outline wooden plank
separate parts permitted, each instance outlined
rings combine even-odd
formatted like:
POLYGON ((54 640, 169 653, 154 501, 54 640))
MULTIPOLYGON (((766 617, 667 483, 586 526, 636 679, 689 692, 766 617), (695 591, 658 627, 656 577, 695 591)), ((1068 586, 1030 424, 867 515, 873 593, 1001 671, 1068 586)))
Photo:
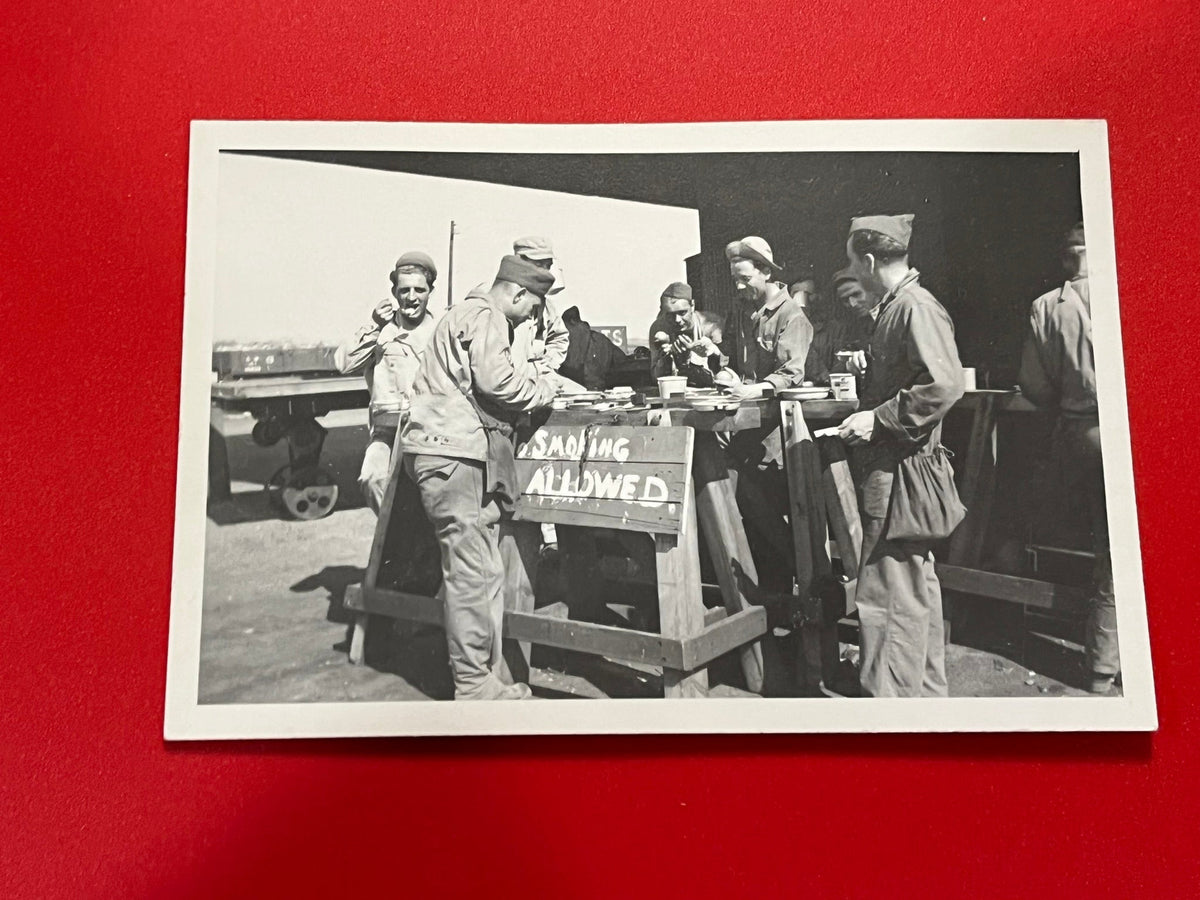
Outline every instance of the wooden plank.
POLYGON ((506 611, 504 625, 505 633, 513 639, 595 655, 646 663, 682 670, 682 650, 680 641, 641 631, 577 621, 548 618, 537 613, 521 613, 506 611))
POLYGON ((822 466, 821 487, 825 502, 826 521, 837 547, 844 573, 852 578, 857 576, 862 543, 862 527, 856 492, 845 446, 836 436, 816 439, 822 466))
MULTIPOLYGON (((365 658, 365 647, 369 618, 369 614, 362 612, 356 613, 348 656, 349 662, 354 665, 363 665, 365 658)), ((346 591, 349 592, 349 586, 346 591)))
POLYGON ((683 662, 686 669, 690 670, 705 666, 714 659, 764 636, 767 631, 767 618, 765 607, 753 607, 713 623, 698 634, 683 640, 683 662))
POLYGON ((344 605, 350 609, 435 625, 443 626, 444 608, 442 601, 438 598, 412 594, 380 587, 368 588, 364 585, 360 592, 352 592, 351 588, 347 588, 344 605))
POLYGON ((650 426, 615 426, 593 423, 575 426, 548 424, 537 429, 515 449, 518 465, 523 461, 578 461, 585 458, 590 461, 619 463, 640 462, 679 463, 684 459, 689 441, 684 430, 665 430, 650 426))
POLYGON ((723 607, 713 607, 711 608, 706 608, 704 614, 704 624, 705 628, 725 619, 728 617, 728 611, 723 607))
MULTIPOLYGON (((694 453, 694 474, 698 520, 712 558, 727 610, 732 615, 754 606, 745 589, 757 589, 758 575, 751 555, 722 451, 711 433, 696 433, 694 453)), ((762 644, 746 645, 740 652, 740 663, 749 691, 762 694, 764 684, 764 664, 762 644)))
POLYGON ((521 494, 516 505, 515 519, 569 525, 635 530, 651 533, 679 533, 689 488, 691 428, 556 427, 542 427, 518 449, 517 474, 521 494))
MULTIPOLYGON (((684 641, 704 632, 704 613, 699 570, 698 530, 694 502, 687 505, 682 534, 655 535, 655 545, 661 636, 684 641)), ((663 667, 663 695, 670 698, 691 698, 707 696, 707 670, 693 671, 696 667, 690 664, 685 649, 679 669, 689 670, 689 674, 663 667)), ((691 490, 690 478, 685 478, 685 486, 691 490)))
POLYGON ((835 421, 840 422, 858 409, 858 401, 826 399, 818 400, 800 401, 804 419, 811 421, 835 421))
POLYGON ((1086 605, 1087 590, 1033 579, 946 564, 937 564, 937 574, 943 588, 1040 608, 1071 612, 1081 611, 1086 605))
POLYGON ((609 699, 609 695, 582 676, 568 674, 537 667, 531 667, 529 671, 529 687, 566 694, 575 697, 590 699, 609 699))
MULTIPOLYGON (((790 504, 789 508, 795 558, 797 590, 802 601, 813 597, 815 580, 830 576, 833 568, 826 550, 827 528, 819 452, 807 425, 800 401, 784 401, 780 403, 790 504)), ((798 647, 797 676, 801 688, 810 693, 816 691, 822 678, 823 657, 829 655, 829 645, 836 645, 836 626, 818 615, 805 618, 798 647)))
POLYGON ((268 399, 278 399, 301 396, 310 396, 319 394, 360 393, 366 398, 368 394, 362 375, 308 378, 292 375, 222 380, 212 383, 210 396, 219 401, 238 401, 268 399))
MULTIPOLYGON (((379 573, 383 563, 390 523, 396 507, 396 499, 401 480, 408 478, 402 463, 402 455, 398 446, 393 446, 390 472, 376 523, 363 585, 373 589, 377 584, 379 573)), ((397 432, 396 445, 399 441, 399 436, 397 432)))

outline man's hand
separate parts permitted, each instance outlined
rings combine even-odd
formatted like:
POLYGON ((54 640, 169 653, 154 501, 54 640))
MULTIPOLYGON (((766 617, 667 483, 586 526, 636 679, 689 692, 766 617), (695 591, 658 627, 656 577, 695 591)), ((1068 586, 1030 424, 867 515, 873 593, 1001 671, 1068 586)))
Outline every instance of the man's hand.
POLYGON ((740 401, 760 399, 764 396, 764 385, 761 383, 754 383, 750 384, 735 384, 730 386, 729 391, 731 396, 740 401))
POLYGON ((393 297, 388 297, 378 303, 372 312, 372 319, 381 326, 385 325, 393 320, 399 308, 398 302, 393 297))
POLYGON ((874 410, 867 410, 854 413, 845 419, 838 429, 839 437, 847 443, 851 445, 865 444, 871 440, 875 424, 874 410))
POLYGON ((846 360, 846 365, 849 372, 857 376, 864 376, 868 367, 868 362, 866 352, 862 350, 854 350, 846 360))
POLYGON ((720 350, 710 338, 706 337, 702 337, 691 345, 691 351, 706 358, 720 354, 720 350))

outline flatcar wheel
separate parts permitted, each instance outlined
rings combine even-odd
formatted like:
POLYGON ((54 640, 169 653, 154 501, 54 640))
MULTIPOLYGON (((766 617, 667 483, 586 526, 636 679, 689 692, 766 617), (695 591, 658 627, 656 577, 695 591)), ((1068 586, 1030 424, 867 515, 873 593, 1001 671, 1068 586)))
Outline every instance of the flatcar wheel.
POLYGON ((322 468, 315 466, 309 466, 293 470, 284 483, 280 491, 280 498, 287 511, 297 519, 308 520, 321 518, 332 512, 338 500, 339 490, 331 474, 322 468))

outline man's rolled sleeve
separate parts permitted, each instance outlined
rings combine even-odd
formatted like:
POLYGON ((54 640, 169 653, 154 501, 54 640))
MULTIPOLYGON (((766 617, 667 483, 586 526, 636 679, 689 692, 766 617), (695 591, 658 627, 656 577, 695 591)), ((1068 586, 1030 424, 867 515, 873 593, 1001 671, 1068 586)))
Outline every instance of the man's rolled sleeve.
POLYGON ((382 327, 373 321, 372 323, 358 330, 353 338, 338 346, 334 355, 334 364, 340 374, 347 375, 357 374, 365 369, 373 357, 373 352, 382 327))

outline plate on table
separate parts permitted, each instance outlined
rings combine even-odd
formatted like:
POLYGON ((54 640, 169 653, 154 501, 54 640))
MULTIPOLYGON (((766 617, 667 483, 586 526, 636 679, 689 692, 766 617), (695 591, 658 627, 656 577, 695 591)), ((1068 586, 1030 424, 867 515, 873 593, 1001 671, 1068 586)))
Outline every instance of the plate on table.
POLYGON ((786 400, 801 400, 799 401, 825 399, 829 397, 831 393, 830 389, 825 387, 817 387, 805 387, 785 389, 779 393, 780 398, 786 400))

